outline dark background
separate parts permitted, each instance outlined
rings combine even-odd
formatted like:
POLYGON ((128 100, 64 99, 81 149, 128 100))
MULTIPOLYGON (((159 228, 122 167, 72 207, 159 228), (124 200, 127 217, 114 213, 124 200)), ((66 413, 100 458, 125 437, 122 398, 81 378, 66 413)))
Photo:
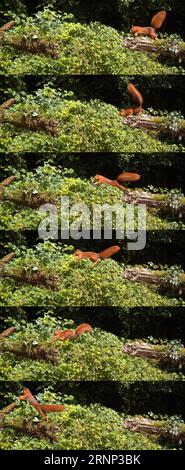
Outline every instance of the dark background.
POLYGON ((166 9, 168 13, 165 22, 161 29, 162 33, 173 34, 178 34, 185 38, 184 24, 185 18, 185 3, 181 0, 150 0, 146 2, 146 0, 137 0, 137 3, 130 0, 91 0, 87 2, 87 0, 33 0, 30 2, 19 0, 1 0, 0 21, 3 23, 12 18, 11 11, 20 17, 21 14, 32 15, 47 5, 51 5, 59 12, 73 13, 78 21, 83 22, 98 21, 121 31, 128 32, 132 24, 144 26, 149 26, 153 15, 160 10, 166 9), (9 11, 8 16, 4 15, 9 11))

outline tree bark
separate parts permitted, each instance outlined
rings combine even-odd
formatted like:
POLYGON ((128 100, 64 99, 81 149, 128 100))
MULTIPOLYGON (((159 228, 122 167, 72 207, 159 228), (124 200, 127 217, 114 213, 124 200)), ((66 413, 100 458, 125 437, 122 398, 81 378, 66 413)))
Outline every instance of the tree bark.
POLYGON ((28 129, 34 132, 44 132, 49 134, 53 136, 54 137, 58 135, 58 131, 57 126, 58 126, 58 122, 53 118, 48 119, 42 116, 36 115, 38 116, 30 116, 25 114, 11 113, 6 113, 6 114, 2 116, 2 122, 5 122, 14 125, 14 126, 19 128, 28 129))
POLYGON ((146 53, 148 55, 155 54, 159 60, 170 60, 179 64, 185 63, 185 43, 179 41, 179 45, 178 43, 177 46, 168 45, 167 42, 165 46, 165 40, 162 45, 161 42, 155 41, 150 40, 152 39, 137 37, 137 38, 134 37, 130 38, 124 38, 123 42, 123 46, 129 49, 146 53))
POLYGON ((56 349, 50 348, 50 349, 41 345, 40 346, 32 347, 23 344, 17 346, 15 341, 14 343, 0 344, 0 352, 7 352, 13 354, 18 357, 27 358, 34 360, 42 360, 47 362, 51 362, 53 365, 57 365, 59 361, 58 354, 56 349))
POLYGON ((165 271, 157 272, 141 267, 134 267, 132 268, 126 268, 123 274, 123 277, 128 280, 135 282, 144 283, 150 284, 163 287, 173 291, 173 290, 177 291, 177 293, 181 294, 185 292, 185 276, 184 274, 180 275, 179 280, 177 284, 172 282, 172 278, 167 276, 165 280, 165 271))
POLYGON ((137 357, 142 357, 146 359, 159 361, 161 363, 165 363, 175 365, 180 367, 185 365, 185 348, 183 348, 183 347, 179 349, 178 354, 176 358, 170 356, 166 345, 155 345, 140 341, 136 341, 134 342, 130 342, 125 344, 123 348, 123 352, 132 356, 137 357))
POLYGON ((58 288, 57 284, 59 280, 59 276, 50 274, 43 271, 38 271, 34 273, 28 272, 27 271, 23 269, 19 270, 18 269, 15 271, 3 272, 3 273, 2 277, 7 278, 11 278, 18 282, 23 283, 27 283, 31 285, 37 285, 41 286, 42 285, 53 290, 57 290, 58 288))
POLYGON ((174 433, 172 433, 168 423, 164 421, 156 421, 145 418, 138 416, 140 417, 130 418, 126 419, 123 423, 124 428, 125 428, 132 432, 143 433, 150 435, 156 436, 160 438, 164 438, 167 440, 176 442, 180 443, 185 441, 185 424, 179 425, 179 430, 178 434, 174 433))
POLYGON ((173 200, 170 200, 169 196, 164 194, 164 199, 160 199, 160 200, 155 197, 158 195, 142 191, 130 191, 126 193, 125 193, 123 197, 123 201, 126 203, 133 204, 143 204, 150 208, 153 208, 172 215, 176 215, 181 218, 183 216, 185 216, 185 207, 184 200, 185 202, 185 197, 179 198, 179 204, 177 205, 175 201, 173 205, 173 200))
POLYGON ((11 36, 7 36, 4 40, 4 44, 8 45, 19 51, 22 51, 27 52, 33 54, 44 55, 49 56, 53 59, 57 59, 59 58, 59 54, 57 50, 58 46, 57 45, 54 41, 48 41, 44 39, 36 38, 28 38, 11 36))
POLYGON ((185 120, 181 119, 178 120, 174 119, 174 122, 168 122, 168 119, 164 117, 155 117, 148 114, 139 114, 137 115, 133 115, 125 117, 122 117, 122 124, 130 126, 132 128, 138 128, 146 130, 147 132, 154 131, 160 134, 161 136, 170 137, 179 141, 185 140, 185 120))
POLYGON ((57 441, 56 432, 60 430, 55 425, 51 423, 46 423, 41 420, 37 423, 33 424, 24 419, 21 420, 13 419, 3 425, 4 428, 14 429, 16 432, 38 438, 38 439, 45 438, 51 441, 51 443, 56 443, 57 441))

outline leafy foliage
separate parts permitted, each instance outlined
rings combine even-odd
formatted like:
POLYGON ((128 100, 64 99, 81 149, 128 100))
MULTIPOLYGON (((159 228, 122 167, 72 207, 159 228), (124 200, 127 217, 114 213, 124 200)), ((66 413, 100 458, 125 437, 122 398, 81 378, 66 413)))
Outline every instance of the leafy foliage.
POLYGON ((81 336, 76 340, 68 340, 64 342, 58 341, 54 345, 50 344, 51 339, 54 331, 63 329, 74 328, 74 320, 57 319, 46 314, 43 318, 38 318, 34 323, 18 322, 12 319, 12 323, 16 326, 17 332, 8 338, 3 340, 0 346, 0 349, 6 351, 1 353, 0 358, 0 380, 49 380, 53 381, 70 380, 92 380, 96 381, 103 380, 127 381, 142 380, 178 380, 182 374, 160 370, 154 360, 151 365, 144 359, 130 357, 123 353, 123 339, 119 339, 114 335, 95 328, 91 334, 85 334, 81 336), (49 354, 43 359, 39 357, 39 346, 49 354), (50 357, 53 350, 57 356, 57 362, 52 364, 50 357), (38 350, 38 357, 32 358, 35 350, 35 357, 38 350), (25 350, 30 353, 30 357, 24 353, 25 350), (12 350, 16 353, 7 352, 12 350))
POLYGON ((5 277, 1 277, 0 282, 0 288, 1 292, 0 303, 1 306, 44 306, 48 305, 57 306, 117 306, 126 307, 143 306, 143 298, 145 306, 176 306, 184 305, 184 301, 180 297, 176 298, 169 295, 162 295, 159 288, 155 286, 146 286, 138 283, 134 283, 123 278, 123 271, 126 265, 118 263, 111 259, 103 260, 95 266, 89 259, 85 259, 80 262, 74 258, 73 247, 69 247, 61 249, 60 244, 56 245, 48 241, 42 244, 38 244, 35 250, 14 247, 19 256, 6 266, 4 273, 5 277))
POLYGON ((133 433, 122 428, 123 416, 112 409, 103 406, 97 403, 87 406, 83 406, 73 403, 73 397, 69 396, 62 397, 49 390, 45 389, 45 391, 37 395, 38 401, 45 402, 51 401, 55 404, 60 399, 62 403, 66 403, 66 409, 64 413, 52 414, 48 419, 48 425, 54 424, 58 429, 57 436, 57 443, 52 444, 48 439, 31 437, 23 433, 19 433, 15 430, 11 429, 12 420, 23 427, 23 422, 33 424, 39 421, 35 414, 35 410, 30 408, 30 405, 22 402, 17 408, 4 419, 6 425, 6 429, 2 430, 0 437, 0 448, 3 450, 18 450, 61 449, 92 449, 108 449, 112 448, 121 449, 139 450, 144 449, 152 450, 163 449, 163 447, 152 439, 138 434, 131 434, 133 433))
POLYGON ((122 124, 117 108, 109 104, 104 103, 99 100, 81 101, 75 98, 72 92, 67 92, 55 89, 46 84, 43 89, 38 89, 35 94, 20 98, 19 103, 5 111, 2 125, 0 129, 1 152, 93 152, 173 152, 185 149, 182 145, 159 141, 158 136, 154 131, 149 136, 145 131, 138 129, 134 129, 122 124), (31 122, 40 117, 46 120, 55 120, 57 127, 57 136, 50 135, 47 131, 43 132, 39 132, 39 125, 37 132, 29 129, 29 121, 31 129, 31 122), (16 129, 16 120, 19 124, 22 118, 26 119, 26 125, 22 124, 23 130, 18 123, 16 129), (7 121, 14 121, 15 125, 7 121))
MULTIPOLYGON (((93 204, 110 204, 108 205, 121 204, 123 207, 123 214, 125 210, 125 205, 122 200, 124 194, 118 188, 105 185, 96 186, 93 181, 93 178, 89 180, 76 177, 75 173, 72 169, 61 169, 46 161, 43 167, 39 167, 33 172, 26 172, 26 170, 18 171, 13 170, 18 179, 3 192, 3 202, 0 206, 0 229, 16 230, 21 229, 33 229, 37 230, 39 224, 43 217, 43 214, 39 213, 39 206, 44 203, 54 203, 60 212, 61 201, 60 197, 69 196, 70 207, 74 204, 79 203, 83 203, 87 204, 92 215, 93 204)), ((161 218, 156 210, 148 211, 147 216, 147 226, 149 230, 183 228, 184 224, 179 220, 172 217, 161 218)), ((167 189, 163 188, 161 191, 161 198, 171 194, 167 189)), ((172 194, 174 204, 174 197, 178 196, 178 190, 172 194)), ((113 228, 115 228, 115 216, 113 222, 113 228)), ((155 187, 153 191, 155 194, 155 187)))
POLYGON ((141 73, 146 75, 165 74, 177 74, 182 73, 182 69, 174 66, 168 66, 158 63, 155 58, 149 59, 145 54, 132 51, 122 47, 122 34, 112 27, 104 25, 97 21, 86 24, 77 22, 71 13, 67 14, 59 12, 46 6, 43 11, 39 11, 32 17, 20 18, 15 15, 16 19, 18 25, 4 35, 4 46, 0 51, 1 71, 4 73, 20 75, 29 74, 74 74, 78 75, 83 74, 116 74, 116 75, 141 73), (43 54, 34 54, 24 51, 16 50, 8 44, 14 42, 22 44, 26 42, 32 43, 39 40, 46 42, 51 41, 56 44, 57 56, 59 58, 54 59, 50 56, 43 54))

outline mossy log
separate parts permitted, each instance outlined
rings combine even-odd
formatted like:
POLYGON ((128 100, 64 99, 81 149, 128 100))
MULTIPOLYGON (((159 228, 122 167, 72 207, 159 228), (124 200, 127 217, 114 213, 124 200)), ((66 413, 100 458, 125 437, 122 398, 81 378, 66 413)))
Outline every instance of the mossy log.
POLYGON ((185 348, 183 347, 178 350, 176 354, 172 355, 171 356, 167 345, 156 345, 150 344, 146 342, 140 341, 132 341, 134 342, 129 342, 125 344, 123 348, 123 352, 129 355, 138 357, 142 357, 149 360, 156 360, 160 363, 175 365, 181 368, 185 366, 185 348))
POLYGON ((10 278, 14 280, 15 282, 26 283, 33 285, 43 286, 49 288, 53 290, 57 290, 58 286, 59 276, 42 271, 38 269, 36 272, 29 271, 23 268, 22 269, 18 268, 15 269, 11 271, 5 271, 0 275, 5 278, 10 278))
POLYGON ((15 432, 35 437, 39 439, 40 438, 45 438, 49 440, 50 442, 55 443, 57 442, 57 438, 56 435, 57 431, 59 431, 58 427, 52 423, 45 423, 47 422, 41 420, 37 423, 31 423, 27 421, 29 420, 23 419, 9 419, 7 423, 6 421, 3 425, 4 428, 13 429, 15 432))
POLYGON ((44 360, 44 361, 52 363, 54 365, 58 364, 59 360, 58 353, 56 349, 46 347, 41 345, 35 346, 31 346, 28 344, 20 344, 19 342, 17 345, 15 340, 13 343, 5 343, 0 344, 0 352, 7 352, 13 354, 19 358, 28 358, 34 360, 44 360))
POLYGON ((34 116, 29 114, 29 115, 18 113, 5 113, 7 114, 3 114, 1 118, 1 122, 8 123, 18 128, 28 129, 35 132, 44 132, 49 134, 53 136, 54 137, 58 135, 58 122, 53 118, 48 119, 43 116, 35 115, 34 116))
POLYGON ((19 192, 18 194, 10 192, 9 193, 5 195, 4 192, 5 188, 11 184, 16 178, 17 177, 13 175, 0 183, 0 202, 5 201, 9 201, 16 205, 19 205, 29 207, 34 209, 38 208, 45 203, 56 204, 56 201, 53 197, 53 199, 48 195, 41 194, 39 195, 33 195, 27 194, 24 192, 19 192))
POLYGON ((155 54, 156 57, 160 60, 170 60, 175 63, 182 64, 185 62, 185 42, 179 40, 178 43, 171 44, 164 40, 153 41, 147 37, 128 37, 123 39, 123 46, 131 50, 143 52, 149 55, 155 54))
POLYGON ((124 428, 128 429, 130 431, 140 433, 144 433, 148 435, 152 435, 162 439, 165 439, 169 441, 176 442, 180 444, 185 441, 185 424, 179 424, 178 428, 178 432, 173 432, 171 427, 167 421, 156 421, 138 416, 138 417, 126 419, 123 423, 124 428))
POLYGON ((122 117, 122 124, 127 125, 132 128, 139 128, 144 130, 148 132, 154 131, 160 135, 166 137, 180 141, 185 140, 185 119, 179 119, 175 118, 173 119, 169 119, 164 116, 160 116, 158 117, 143 113, 144 114, 133 115, 125 117, 122 117))
POLYGON ((175 291, 180 295, 185 292, 185 274, 183 273, 178 276, 178 280, 174 278, 164 271, 155 271, 145 268, 141 267, 126 268, 123 274, 124 279, 134 282, 145 283, 165 288, 170 291, 175 291))
POLYGON ((149 192, 140 190, 134 191, 129 191, 123 195, 123 201, 128 204, 143 204, 152 209, 157 209, 158 211, 177 216, 180 218, 185 216, 185 197, 183 196, 179 198, 178 205, 174 196, 174 203, 173 200, 173 195, 171 199, 168 194, 161 195, 163 194, 153 194, 149 192))
POLYGON ((49 41, 45 39, 36 37, 34 35, 27 37, 22 37, 18 36, 18 37, 7 35, 3 40, 3 44, 12 47, 18 51, 28 52, 29 53, 38 55, 42 54, 43 55, 49 56, 54 60, 59 58, 59 50, 58 52, 59 46, 55 42, 51 40, 49 41))
POLYGON ((11 202, 16 205, 19 205, 24 207, 28 207, 32 209, 36 209, 40 207, 42 205, 47 203, 56 205, 57 201, 57 200, 51 198, 49 195, 47 196, 43 194, 37 195, 32 195, 30 196, 29 194, 21 193, 17 195, 14 193, 9 192, 6 196, 2 196, 1 200, 5 200, 11 202))

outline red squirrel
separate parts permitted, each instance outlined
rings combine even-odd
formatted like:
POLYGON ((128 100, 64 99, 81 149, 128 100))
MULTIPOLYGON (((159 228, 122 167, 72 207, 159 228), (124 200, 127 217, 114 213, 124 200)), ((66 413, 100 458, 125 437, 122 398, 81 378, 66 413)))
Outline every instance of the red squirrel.
POLYGON ((38 412, 44 419, 47 419, 47 412, 55 412, 64 411, 65 407, 64 405, 50 404, 39 404, 32 394, 28 388, 25 388, 23 391, 23 395, 17 398, 20 400, 25 400, 29 402, 38 412))
POLYGON ((76 258, 79 260, 83 259, 84 258, 88 258, 96 264, 98 262, 102 259, 105 259, 110 257, 114 254, 118 252, 120 249, 120 247, 116 245, 106 249, 99 253, 93 252, 85 252, 80 250, 76 250, 75 253, 76 258))
POLYGON ((93 331, 92 330, 92 326, 86 323, 82 323, 74 330, 75 329, 63 330, 59 330, 54 332, 54 337, 52 341, 51 341, 52 343, 58 341, 58 340, 65 341, 68 339, 75 339, 79 336, 85 333, 93 331))
POLYGON ((135 106, 132 106, 126 109, 121 110, 120 113, 121 116, 126 117, 135 114, 141 114, 143 111, 142 106, 143 102, 143 98, 141 94, 132 83, 128 83, 130 84, 127 87, 128 92, 129 92, 133 99, 135 104, 135 106))
POLYGON ((144 35, 156 40, 158 36, 157 37, 156 29, 160 29, 165 19, 166 19, 167 13, 165 10, 161 10, 163 11, 160 11, 152 17, 151 24, 151 26, 147 27, 133 26, 131 27, 130 32, 134 34, 136 36, 140 35, 144 35))
POLYGON ((124 172, 117 176, 115 180, 112 180, 105 177, 101 175, 96 175, 95 178, 95 183, 96 185, 103 184, 108 184, 112 186, 118 187, 120 189, 124 191, 128 191, 129 190, 118 182, 125 182, 138 181, 141 177, 139 174, 135 173, 124 172))

